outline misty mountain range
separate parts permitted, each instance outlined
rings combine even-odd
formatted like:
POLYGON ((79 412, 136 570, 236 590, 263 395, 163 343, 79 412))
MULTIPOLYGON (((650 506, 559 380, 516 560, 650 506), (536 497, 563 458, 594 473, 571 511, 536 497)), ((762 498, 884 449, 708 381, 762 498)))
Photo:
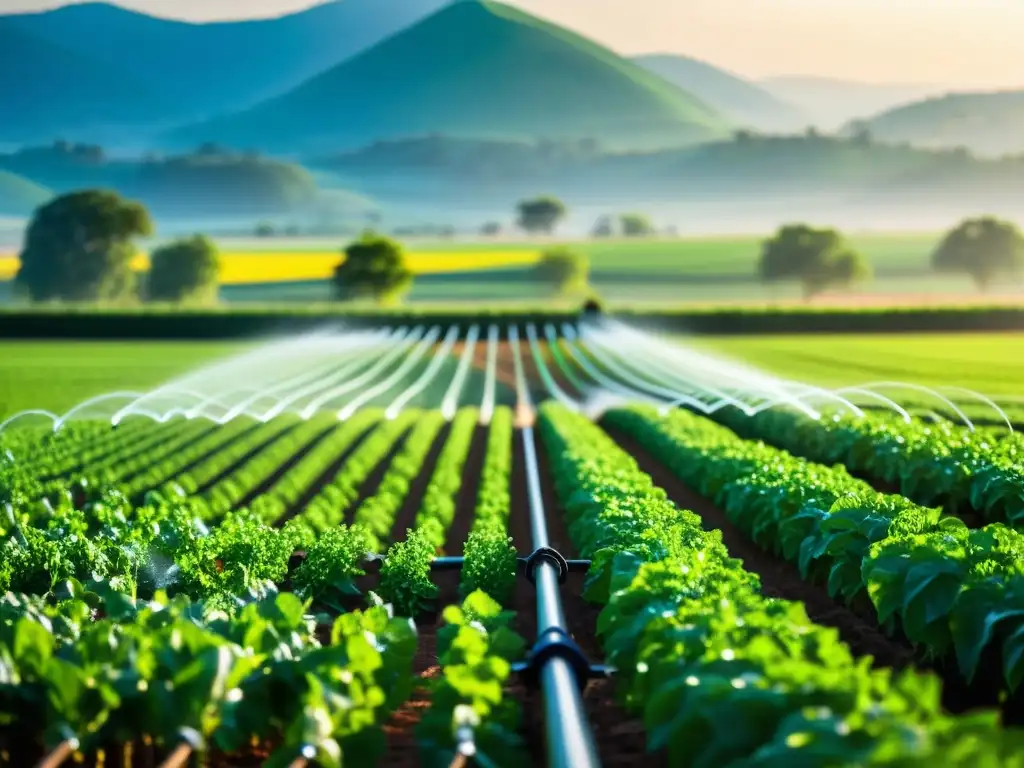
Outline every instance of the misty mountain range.
MULTIPOLYGON (((948 151, 961 146, 982 157, 1024 153, 1024 91, 950 95, 939 85, 882 86, 803 77, 771 78, 758 83, 702 61, 671 53, 626 58, 569 30, 489 0, 339 0, 275 19, 198 24, 157 18, 104 3, 74 5, 47 12, 0 16, 0 145, 39 146, 61 139, 99 143, 120 154, 181 153, 209 143, 240 151, 254 151, 316 167, 315 158, 328 163, 334 184, 379 193, 383 176, 405 191, 410 175, 462 179, 521 175, 521 168, 535 168, 532 184, 551 176, 552 188, 568 183, 562 173, 640 189, 673 189, 672 163, 709 177, 713 185, 763 184, 764 173, 787 174, 785 164, 806 170, 788 176, 832 188, 868 183, 861 166, 878 170, 870 182, 893 181, 903 172, 954 178, 961 172, 983 185, 996 165, 948 151), (900 164, 887 166, 877 142, 903 145, 900 164), (749 141, 749 135, 787 134, 805 136, 800 141, 749 141), (817 142, 811 127, 840 138, 817 142), (528 155, 522 167, 508 159, 528 155), (871 157, 851 160, 850 151, 871 157)), ((48 180, 22 174, 16 159, 0 157, 0 200, 13 189, 22 201, 37 199, 48 180)))

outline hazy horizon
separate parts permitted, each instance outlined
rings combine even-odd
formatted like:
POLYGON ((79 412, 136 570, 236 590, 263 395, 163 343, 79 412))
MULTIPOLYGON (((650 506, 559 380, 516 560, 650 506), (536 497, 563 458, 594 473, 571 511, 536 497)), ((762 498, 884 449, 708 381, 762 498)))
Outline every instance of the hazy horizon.
MULTIPOLYGON (((1024 2, 1017 0, 703 0, 648 0, 636 0, 628 5, 617 0, 515 0, 510 4, 583 33, 623 54, 672 53, 693 56, 751 78, 807 76, 848 80, 871 84, 918 84, 977 89, 1024 88, 1024 50, 1018 41, 1024 37, 1024 2)), ((158 16, 196 21, 262 17, 285 14, 320 4, 306 0, 245 0, 246 13, 239 14, 239 0, 126 0, 116 4, 158 16)), ((0 13, 43 10, 70 3, 49 0, 0 0, 0 13)))

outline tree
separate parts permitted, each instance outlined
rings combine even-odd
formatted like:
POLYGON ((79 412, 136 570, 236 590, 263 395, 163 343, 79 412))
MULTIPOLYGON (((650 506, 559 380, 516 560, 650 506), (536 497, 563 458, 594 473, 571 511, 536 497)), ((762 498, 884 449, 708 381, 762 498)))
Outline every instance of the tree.
POLYGON ((497 222, 492 221, 484 224, 481 230, 481 234, 486 237, 494 237, 501 234, 501 224, 497 222))
POLYGON ((847 245, 840 234, 835 229, 817 229, 801 224, 783 226, 774 237, 764 243, 759 263, 759 271, 762 280, 769 283, 784 280, 798 280, 802 285, 805 298, 809 298, 831 287, 846 287, 856 281, 870 277, 870 266, 863 257, 847 245))
POLYGON ((136 253, 132 238, 152 234, 153 226, 147 210, 139 203, 124 199, 115 192, 102 190, 86 190, 63 195, 40 207, 35 213, 27 231, 16 281, 36 301, 58 300, 75 301, 115 300, 134 295, 135 277, 130 265, 136 253))
POLYGON ((587 256, 564 248, 560 248, 545 252, 534 268, 534 277, 539 282, 549 284, 560 294, 575 294, 587 292, 589 280, 589 260, 587 256))
POLYGON ((553 197, 540 197, 535 199, 522 201, 517 205, 518 215, 518 225, 527 232, 533 234, 551 234, 560 220, 567 214, 567 208, 561 201, 553 197))
POLYGON ((413 276, 407 265, 404 250, 398 242, 368 231, 357 241, 349 245, 345 251, 345 260, 335 268, 334 285, 339 300, 371 299, 379 303, 389 303, 397 301, 411 287, 413 276))
POLYGON ((643 214, 631 213, 621 215, 620 220, 623 234, 628 237, 647 237, 655 234, 655 229, 649 218, 643 214))
POLYGON ((208 237, 196 235, 158 248, 151 254, 151 266, 146 283, 148 299, 152 301, 210 301, 216 298, 219 281, 221 262, 216 245, 208 237))
POLYGON ((935 271, 949 273, 965 273, 972 278, 980 290, 985 291, 998 277, 1009 277, 1018 278, 1024 271, 1024 235, 1015 224, 992 217, 982 217, 964 221, 947 234, 932 255, 932 266, 935 271))

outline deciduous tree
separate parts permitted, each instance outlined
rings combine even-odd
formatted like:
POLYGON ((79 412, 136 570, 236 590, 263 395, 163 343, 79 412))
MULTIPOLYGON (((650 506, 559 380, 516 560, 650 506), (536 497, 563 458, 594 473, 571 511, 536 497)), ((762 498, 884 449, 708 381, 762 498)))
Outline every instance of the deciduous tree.
POLYGON ((207 237, 200 234, 159 247, 151 255, 151 267, 146 282, 148 299, 152 301, 211 301, 216 299, 219 282, 221 263, 216 245, 207 237))
POLYGON ((399 300, 411 287, 413 276, 407 265, 404 249, 398 242, 368 231, 362 238, 346 247, 344 261, 336 267, 333 281, 337 297, 341 300, 371 299, 379 303, 391 303, 399 300))
POLYGON ((938 272, 968 274, 981 291, 987 290, 998 278, 1019 278, 1024 271, 1024 235, 1015 224, 992 217, 982 217, 964 221, 948 233, 932 255, 932 268, 938 272))
POLYGON ((870 266, 863 257, 847 244, 838 231, 829 228, 819 229, 801 224, 783 226, 774 237, 764 243, 759 263, 759 271, 762 280, 768 283, 787 280, 799 281, 802 285, 805 298, 809 298, 831 287, 846 287, 856 281, 868 278, 871 273, 870 266))
POLYGON ((535 279, 539 282, 550 285, 560 294, 579 294, 587 291, 589 282, 589 260, 586 255, 563 248, 559 248, 545 252, 534 268, 535 279))
POLYGON ((532 234, 552 234, 559 221, 567 214, 567 209, 563 202, 553 197, 540 197, 535 199, 521 201, 518 205, 518 224, 525 231, 532 234))
POLYGON ((153 226, 147 210, 139 203, 127 200, 114 192, 103 190, 84 190, 63 195, 40 207, 35 213, 27 231, 16 281, 35 301, 59 300, 74 301, 119 300, 134 294, 136 281, 130 265, 136 251, 133 238, 152 234, 153 226))

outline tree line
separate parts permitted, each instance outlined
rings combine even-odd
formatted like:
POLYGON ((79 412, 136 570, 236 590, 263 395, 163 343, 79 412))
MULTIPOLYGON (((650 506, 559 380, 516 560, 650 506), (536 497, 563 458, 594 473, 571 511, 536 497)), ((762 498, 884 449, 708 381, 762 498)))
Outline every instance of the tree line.
MULTIPOLYGON (((217 299, 221 260, 215 243, 199 234, 157 247, 150 256, 150 271, 140 280, 131 266, 137 252, 134 239, 153 235, 153 221, 145 207, 110 190, 85 190, 61 196, 38 208, 27 230, 15 284, 35 301, 119 301, 140 299, 157 302, 207 302, 217 299)), ((807 299, 831 288, 844 288, 871 276, 871 265, 836 229, 789 223, 763 243, 757 266, 759 278, 765 283, 798 282, 807 299)), ((1015 224, 989 216, 964 220, 945 235, 931 256, 932 266, 936 272, 967 274, 982 291, 1003 279, 1024 275, 1024 235, 1015 224)), ((387 304, 400 300, 411 289, 414 277, 401 243, 370 230, 346 248, 332 278, 336 298, 345 301, 367 300, 387 304)), ((593 295, 589 284, 590 264, 586 255, 557 246, 544 252, 531 270, 534 282, 564 296, 593 295)), ((518 225, 529 233, 551 234, 568 209, 558 199, 546 197, 520 202, 518 225)), ((651 231, 646 218, 632 213, 619 219, 624 229, 640 236, 651 231)))
MULTIPOLYGON (((144 205, 107 190, 86 190, 64 194, 37 209, 27 230, 14 284, 34 301, 115 302, 142 300, 155 302, 206 303, 217 300, 222 262, 217 247, 209 237, 198 234, 161 245, 150 254, 150 271, 140 278, 131 265, 138 252, 135 239, 154 235, 153 220, 144 205)), ((387 305, 401 299, 411 288, 414 277, 401 243, 369 230, 345 249, 332 277, 335 296, 339 301, 372 301, 387 305)), ((589 263, 585 256, 558 247, 542 255, 533 269, 533 278, 562 294, 582 294, 588 291, 589 263)))
MULTIPOLYGON (((871 263, 860 253, 835 228, 817 228, 804 224, 790 224, 780 228, 773 237, 764 242, 758 263, 758 272, 762 281, 769 284, 785 281, 795 281, 801 284, 805 298, 810 298, 830 288, 844 288, 872 277, 871 263)), ((967 275, 982 292, 1004 279, 1019 279, 1024 273, 1024 234, 1014 223, 989 216, 965 219, 946 234, 931 254, 931 267, 936 273, 967 275)))

